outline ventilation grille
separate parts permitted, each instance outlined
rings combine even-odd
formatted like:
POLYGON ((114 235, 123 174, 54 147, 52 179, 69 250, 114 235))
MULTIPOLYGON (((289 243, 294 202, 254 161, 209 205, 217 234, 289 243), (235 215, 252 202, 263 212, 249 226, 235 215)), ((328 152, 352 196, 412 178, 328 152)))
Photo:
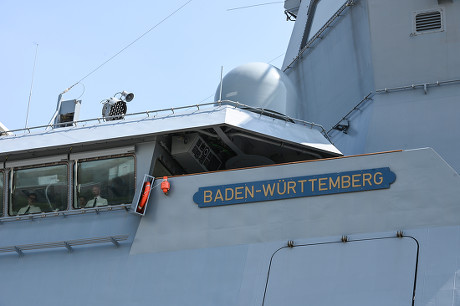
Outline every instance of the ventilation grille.
POLYGON ((441 12, 439 11, 432 11, 428 12, 425 12, 417 14, 415 18, 415 23, 416 32, 421 32, 437 30, 442 30, 442 23, 441 12))
POLYGON ((190 134, 184 137, 178 136, 173 136, 172 139, 171 153, 175 160, 189 173, 194 173, 206 171, 214 171, 219 169, 222 163, 218 157, 211 148, 198 134, 194 133, 195 134, 190 134))

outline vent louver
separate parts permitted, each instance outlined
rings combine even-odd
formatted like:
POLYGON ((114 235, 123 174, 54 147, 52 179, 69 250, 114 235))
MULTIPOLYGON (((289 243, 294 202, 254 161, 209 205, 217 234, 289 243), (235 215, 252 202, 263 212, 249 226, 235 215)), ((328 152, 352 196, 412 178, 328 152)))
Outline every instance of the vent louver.
POLYGON ((442 30, 442 23, 441 12, 439 11, 432 11, 428 12, 425 12, 417 14, 415 18, 416 28, 416 32, 421 32, 437 30, 442 30))
POLYGON ((171 153, 175 160, 189 173, 196 173, 206 171, 214 171, 219 169, 222 163, 218 157, 208 144, 196 133, 190 134, 184 137, 178 136, 173 136, 172 139, 171 153))

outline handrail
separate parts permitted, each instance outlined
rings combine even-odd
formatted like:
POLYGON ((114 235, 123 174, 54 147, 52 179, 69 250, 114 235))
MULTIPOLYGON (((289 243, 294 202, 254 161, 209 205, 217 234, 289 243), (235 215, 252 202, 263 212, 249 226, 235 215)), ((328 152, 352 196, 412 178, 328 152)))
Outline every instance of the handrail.
POLYGON ((366 96, 354 107, 334 125, 327 131, 328 134, 337 129, 334 128, 337 127, 342 121, 347 120, 350 118, 352 113, 358 110, 360 110, 360 106, 361 106, 367 101, 371 100, 375 93, 373 92, 371 92, 366 96))
POLYGON ((46 212, 23 215, 9 216, 0 217, 0 224, 4 222, 19 221, 40 219, 44 218, 53 217, 65 217, 74 215, 78 215, 90 213, 94 213, 98 214, 104 212, 124 210, 128 213, 132 204, 122 204, 118 205, 108 206, 104 206, 93 208, 83 208, 79 209, 65 210, 53 212, 46 212))
POLYGON ((460 84, 460 79, 451 79, 453 80, 438 81, 430 83, 422 83, 395 87, 380 89, 371 92, 365 97, 354 107, 334 125, 327 131, 328 135, 335 130, 339 130, 335 128, 344 120, 349 120, 351 116, 355 111, 360 110, 359 106, 361 106, 366 102, 372 100, 375 95, 380 94, 388 94, 388 93, 404 91, 408 90, 412 90, 420 88, 424 90, 425 94, 429 93, 428 92, 428 88, 433 87, 438 87, 444 85, 449 85, 460 84))
POLYGON ((455 80, 438 81, 431 83, 427 83, 413 84, 404 86, 389 88, 385 88, 376 90, 375 92, 380 94, 381 93, 387 93, 391 92, 408 90, 420 88, 423 88, 426 95, 428 87, 436 87, 441 85, 445 85, 452 84, 460 83, 460 79, 453 79, 455 80))
MULTIPOLYGON (((251 106, 236 101, 228 100, 221 100, 221 101, 177 107, 154 110, 125 114, 121 120, 124 120, 128 117, 143 116, 142 120, 148 119, 151 120, 160 118, 156 114, 161 113, 166 113, 165 117, 178 115, 175 111, 179 110, 192 109, 196 108, 197 111, 203 111, 203 107, 208 106, 218 106, 229 105, 236 108, 248 110, 262 115, 283 120, 308 126, 318 128, 323 135, 328 139, 329 139, 325 129, 321 125, 299 119, 292 118, 288 116, 265 109, 251 106), (155 113, 153 117, 150 116, 155 113)), ((80 124, 83 124, 91 122, 95 122, 97 125, 108 121, 109 122, 117 123, 119 120, 110 121, 111 118, 119 118, 120 114, 115 116, 102 117, 94 118, 62 123, 59 125, 72 126, 76 127, 80 124)), ((54 130, 46 130, 47 129, 54 126, 52 125, 42 125, 39 126, 17 129, 0 132, 0 137, 4 134, 9 136, 19 136, 15 134, 9 135, 6 133, 11 133, 25 131, 29 133, 33 130, 43 129, 48 132, 54 130)))
POLYGON ((93 244, 111 243, 118 247, 119 247, 119 243, 128 239, 129 235, 115 235, 113 236, 99 237, 80 239, 63 241, 40 243, 19 245, 0 247, 0 253, 4 253, 15 252, 20 256, 24 256, 24 251, 30 250, 34 250, 54 248, 67 248, 68 252, 72 252, 74 246, 77 246, 93 244))

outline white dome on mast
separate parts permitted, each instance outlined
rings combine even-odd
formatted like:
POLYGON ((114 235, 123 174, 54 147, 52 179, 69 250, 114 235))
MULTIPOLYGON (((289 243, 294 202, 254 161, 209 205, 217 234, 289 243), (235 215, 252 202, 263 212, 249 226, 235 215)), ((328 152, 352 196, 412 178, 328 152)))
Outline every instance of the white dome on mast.
POLYGON ((215 98, 216 101, 223 100, 229 100, 241 103, 250 106, 267 110, 286 115, 287 105, 294 105, 298 103, 298 97, 295 87, 285 73, 270 64, 256 62, 242 65, 235 68, 225 75, 222 82, 222 96, 220 93, 220 83, 216 91, 215 98))

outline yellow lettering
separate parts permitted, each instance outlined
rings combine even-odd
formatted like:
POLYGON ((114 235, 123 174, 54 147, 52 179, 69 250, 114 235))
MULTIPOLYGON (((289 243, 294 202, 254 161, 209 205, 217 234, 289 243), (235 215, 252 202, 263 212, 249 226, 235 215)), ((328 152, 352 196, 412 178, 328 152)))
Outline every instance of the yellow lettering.
POLYGON ((210 190, 205 190, 204 193, 204 203, 207 203, 212 201, 212 191, 210 190))
POLYGON ((301 183, 301 191, 303 194, 304 190, 304 183, 308 180, 298 180, 299 183, 301 183))
POLYGON ((312 193, 314 190, 314 182, 318 180, 316 179, 311 179, 309 180, 311 183, 312 189, 312 193))
POLYGON ((218 200, 222 201, 224 200, 221 192, 219 188, 216 193, 216 195, 214 199, 214 203, 215 202, 218 200))
POLYGON ((294 181, 289 181, 288 184, 288 195, 291 189, 294 194, 296 193, 295 189, 296 185, 296 182, 294 181))
POLYGON ((336 182, 334 182, 332 177, 329 177, 329 189, 336 188, 340 188, 340 183, 339 185, 340 180, 340 176, 337 176, 336 180, 334 181, 336 182))
POLYGON ((283 191, 281 194, 280 189, 280 180, 277 184, 277 192, 280 196, 281 195, 286 193, 286 183, 283 179, 282 183, 284 187, 283 186, 283 191))
POLYGON ((234 195, 234 190, 231 188, 226 188, 225 191, 225 200, 228 201, 233 199, 234 195), (229 195, 229 190, 231 195, 230 197, 229 195))
POLYGON ((325 177, 318 179, 318 187, 319 191, 323 191, 327 190, 326 183, 327 178, 325 177))
POLYGON ((346 189, 350 187, 351 186, 350 181, 350 176, 342 176, 341 179, 342 177, 341 187, 342 189, 346 189))
POLYGON ((380 172, 376 172, 374 175, 374 182, 376 185, 380 185, 383 181, 383 174, 380 172))
POLYGON ((352 175, 352 186, 353 188, 357 187, 361 187, 361 185, 359 183, 359 179, 358 177, 362 175, 360 174, 356 174, 352 175))
POLYGON ((252 199, 254 196, 254 186, 251 186, 252 189, 249 189, 248 186, 245 186, 245 198, 248 198, 248 193, 251 197, 252 199))
POLYGON ((237 200, 243 199, 243 191, 244 187, 242 186, 238 187, 236 187, 235 190, 235 199, 239 199, 237 200))
POLYGON ((370 187, 371 185, 372 187, 371 178, 372 180, 372 175, 369 173, 364 173, 363 176, 363 187, 365 187, 366 183, 367 181, 370 187))
POLYGON ((265 196, 269 196, 267 195, 273 196, 273 194, 275 189, 275 185, 274 183, 271 185, 262 185, 263 191, 265 196))

